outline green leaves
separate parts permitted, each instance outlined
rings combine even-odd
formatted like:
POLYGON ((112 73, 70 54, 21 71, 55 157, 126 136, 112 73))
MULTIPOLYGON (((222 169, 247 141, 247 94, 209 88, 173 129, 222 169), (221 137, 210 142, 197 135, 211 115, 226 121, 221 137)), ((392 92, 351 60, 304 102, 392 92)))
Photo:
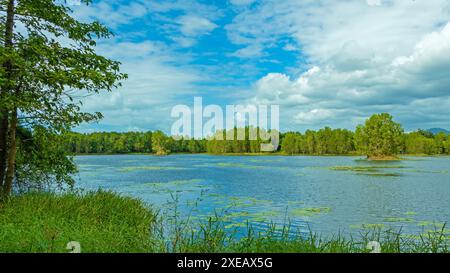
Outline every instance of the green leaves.
MULTIPOLYGON (((0 40, 4 46, 0 46, 0 112, 13 113, 18 112, 22 130, 29 130, 30 140, 19 142, 19 155, 17 163, 16 181, 41 182, 46 179, 71 184, 70 174, 74 171, 73 162, 67 160, 65 152, 56 146, 61 141, 60 137, 65 131, 84 122, 94 121, 102 118, 101 113, 85 113, 81 111, 81 98, 104 91, 111 91, 121 85, 121 81, 126 79, 127 75, 120 72, 120 63, 97 54, 95 48, 98 39, 110 38, 112 34, 106 27, 97 22, 86 23, 78 21, 71 16, 72 10, 63 1, 53 0, 10 0, 0 2, 0 9, 7 13, 6 20, 0 17, 0 40), (12 25, 22 26, 14 29, 12 25)), ((88 5, 91 0, 85 0, 81 2, 88 5)), ((8 130, 14 135, 15 127, 8 130)), ((10 151, 16 151, 11 144, 10 151)), ((6 116, 12 119, 12 115, 6 116)))
POLYGON ((294 154, 298 154, 300 151, 298 143, 300 140, 300 135, 298 138, 296 134, 291 133, 287 133, 284 138, 283 142, 282 143, 282 151, 286 153, 287 154, 293 155, 294 154))
MULTIPOLYGON (((5 94, 0 100, 0 106, 11 109, 14 104, 19 108, 22 118, 47 126, 59 131, 78 125, 82 122, 96 120, 101 115, 80 113, 81 98, 86 96, 104 91, 110 91, 120 86, 120 82, 128 77, 120 71, 120 63, 96 54, 95 49, 96 39, 103 38, 109 38, 112 34, 108 29, 97 22, 89 23, 81 23, 72 18, 70 8, 55 0, 17 0, 15 23, 22 23, 26 31, 20 33, 16 31, 13 42, 14 46, 12 52, 2 47, 0 58, 3 62, 10 61, 14 64, 14 75, 7 76, 2 73, 0 83, 3 90, 21 89, 20 96, 5 94)), ((87 4, 91 1, 82 1, 87 4)))
POLYGON ((376 114, 367 120, 364 126, 358 126, 355 135, 355 142, 359 150, 360 151, 367 154, 371 158, 380 158, 394 156, 402 151, 403 133, 403 127, 398 123, 394 122, 392 116, 386 113, 376 114))
POLYGON ((294 154, 307 154, 326 155, 324 154, 343 155, 354 152, 354 147, 353 143, 354 139, 354 133, 348 130, 342 129, 333 129, 326 127, 317 131, 306 130, 305 134, 298 133, 286 133, 282 138, 282 142, 281 146, 284 153, 293 155, 294 154))
POLYGON ((21 127, 18 128, 18 140, 19 144, 16 165, 16 190, 22 191, 48 189, 52 189, 55 185, 61 188, 74 185, 73 174, 78 170, 73 162, 71 157, 68 157, 63 145, 65 139, 62 135, 51 133, 46 128, 39 126, 35 126, 32 130, 21 127))

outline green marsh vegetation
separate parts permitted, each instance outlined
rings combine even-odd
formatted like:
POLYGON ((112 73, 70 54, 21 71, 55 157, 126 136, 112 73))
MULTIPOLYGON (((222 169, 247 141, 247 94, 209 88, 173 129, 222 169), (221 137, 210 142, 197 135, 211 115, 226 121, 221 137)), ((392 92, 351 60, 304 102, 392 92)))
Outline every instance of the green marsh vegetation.
POLYGON ((312 216, 323 213, 327 213, 331 211, 331 208, 323 207, 318 207, 316 208, 297 208, 293 209, 288 213, 293 216, 312 216))
MULTIPOLYGON (((343 172, 347 172, 352 173, 356 175, 362 175, 378 177, 397 177, 409 174, 419 173, 428 174, 448 174, 448 170, 437 170, 419 169, 415 169, 402 165, 397 164, 397 163, 389 165, 383 163, 393 163, 395 162, 389 161, 380 161, 358 160, 354 161, 358 163, 356 165, 346 166, 334 166, 326 168, 329 170, 343 172)), ((409 159, 405 159, 408 161, 409 159)))
POLYGON ((406 167, 399 165, 356 165, 354 166, 340 166, 328 167, 329 170, 346 172, 350 172, 356 175, 360 175, 378 177, 395 177, 402 176, 402 174, 393 172, 392 171, 405 169, 406 167))

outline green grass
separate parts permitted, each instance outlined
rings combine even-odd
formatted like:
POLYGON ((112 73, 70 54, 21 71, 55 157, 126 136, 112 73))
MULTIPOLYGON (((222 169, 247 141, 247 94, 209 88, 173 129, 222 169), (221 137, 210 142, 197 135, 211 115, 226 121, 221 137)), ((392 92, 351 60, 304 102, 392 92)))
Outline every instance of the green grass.
POLYGON ((123 197, 113 193, 100 191, 95 193, 58 195, 47 193, 35 193, 12 197, 6 204, 0 205, 0 252, 68 252, 65 247, 69 241, 75 241, 82 242, 82 252, 143 252, 151 250, 152 245, 149 234, 150 229, 156 220, 154 213, 139 201, 131 198, 123 197))
MULTIPOLYGON (((199 225, 197 229, 185 233, 181 233, 170 242, 177 242, 171 246, 171 252, 188 253, 301 253, 367 253, 371 251, 367 249, 368 242, 379 241, 383 253, 448 253, 449 239, 446 228, 429 230, 419 235, 408 235, 375 226, 371 228, 365 226, 357 237, 351 237, 340 234, 327 237, 323 237, 316 233, 311 232, 306 235, 295 230, 290 230, 289 225, 281 227, 272 224, 263 232, 254 230, 251 226, 247 225, 247 234, 239 240, 233 234, 225 233, 221 219, 212 217, 207 223, 199 225)), ((237 227, 242 227, 242 224, 236 224, 237 227)))
MULTIPOLYGON (((361 229, 360 234, 355 237, 344 236, 339 234, 329 237, 323 237, 312 232, 307 235, 290 229, 289 225, 283 226, 270 225, 263 231, 253 229, 247 222, 230 222, 225 218, 216 216, 194 222, 173 217, 159 215, 141 201, 109 192, 98 191, 84 194, 73 193, 60 195, 49 193, 35 193, 15 196, 5 203, 0 205, 0 252, 68 252, 65 247, 69 241, 80 241, 82 252, 139 252, 224 253, 264 253, 290 252, 295 253, 353 253, 370 252, 366 247, 369 241, 377 241, 381 243, 382 251, 391 253, 404 252, 448 252, 449 235, 445 225, 432 229, 428 228, 423 234, 410 235, 383 229, 379 225, 367 226, 361 229), (237 230, 243 228, 247 231, 244 236, 237 236, 237 230)), ((301 210, 302 213, 326 213, 329 209, 323 208, 301 210)))

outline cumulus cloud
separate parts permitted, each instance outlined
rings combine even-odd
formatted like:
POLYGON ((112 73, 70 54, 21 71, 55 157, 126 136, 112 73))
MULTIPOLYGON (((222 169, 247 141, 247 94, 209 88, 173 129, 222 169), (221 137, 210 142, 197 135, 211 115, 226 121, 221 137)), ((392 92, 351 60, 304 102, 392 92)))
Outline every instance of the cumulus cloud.
MULTIPOLYGON (((434 98, 447 102, 450 95, 450 20, 446 1, 349 1, 332 3, 323 1, 286 1, 267 1, 236 16, 232 24, 227 27, 229 39, 239 45, 256 44, 263 48, 270 48, 275 41, 287 36, 294 38, 301 47, 301 54, 306 57, 308 69, 296 77, 278 73, 269 73, 254 84, 252 102, 268 104, 272 103, 282 105, 282 122, 289 129, 300 129, 299 125, 312 124, 316 127, 327 126, 342 126, 351 128, 366 117, 375 112, 387 111, 392 113, 401 121, 408 122, 407 126, 426 126, 426 114, 431 122, 434 98), (414 108, 420 104, 420 112, 414 108), (264 28, 256 27, 263 24, 264 28)), ((450 125, 447 121, 439 125, 449 127, 450 125)))
POLYGON ((370 6, 380 6, 382 5, 382 1, 380 0, 366 0, 367 4, 370 6))
POLYGON ((230 0, 230 3, 233 5, 241 6, 244 5, 249 5, 255 2, 255 0, 230 0))
POLYGON ((183 48, 190 47, 197 43, 198 38, 209 34, 217 28, 219 27, 214 21, 219 19, 222 17, 222 13, 218 8, 213 5, 204 3, 196 0, 177 0, 173 1, 146 1, 142 3, 153 13, 155 18, 159 18, 161 20, 154 27, 165 30, 165 34, 173 40, 175 44, 183 48))
POLYGON ((290 43, 286 44, 283 48, 283 50, 288 51, 297 51, 298 49, 298 47, 290 43))
POLYGON ((97 52, 102 55, 121 62, 121 71, 128 74, 129 78, 124 82, 122 87, 110 93, 104 93, 83 99, 83 110, 91 112, 101 111, 105 118, 98 124, 85 124, 77 129, 82 131, 103 130, 154 130, 159 129, 167 132, 171 122, 170 113, 172 107, 177 104, 192 104, 191 98, 201 92, 196 83, 208 80, 209 76, 202 74, 201 69, 190 65, 191 60, 191 54, 179 51, 179 48, 189 47, 197 43, 198 38, 211 32, 218 26, 212 21, 221 15, 214 6, 206 5, 194 0, 172 1, 144 1, 140 0, 131 2, 122 0, 116 1, 97 1, 88 7, 84 5, 73 7, 77 19, 84 21, 99 20, 107 26, 115 30, 116 38, 108 41, 99 41, 97 52), (149 37, 146 28, 155 27, 160 38, 149 37), (171 44, 168 39, 172 40, 176 44, 171 44))
POLYGON ((297 1, 293 0, 279 1, 269 1, 262 2, 254 8, 250 8, 242 12, 234 18, 233 23, 227 26, 229 38, 236 44, 257 43, 267 46, 285 35, 291 36, 301 43, 304 52, 313 60, 323 62, 328 60, 330 56, 338 53, 348 42, 357 42, 365 51, 366 56, 376 53, 387 53, 387 57, 392 57, 396 55, 406 54, 421 36, 435 30, 436 26, 447 22, 449 18, 448 12, 444 9, 447 4, 446 0, 418 1, 390 1, 379 7, 368 6, 364 1, 320 1, 313 0, 297 1))
POLYGON ((105 115, 104 125, 121 130, 125 127, 147 129, 169 129, 168 108, 183 101, 187 96, 188 104, 199 90, 219 91, 227 103, 231 101, 241 104, 280 104, 282 130, 301 130, 326 126, 353 128, 371 114, 379 112, 390 112, 410 130, 415 128, 442 127, 450 128, 448 113, 450 101, 450 3, 446 0, 413 1, 395 0, 355 0, 351 1, 299 0, 230 0, 227 8, 220 8, 194 0, 146 1, 99 1, 90 7, 75 7, 77 16, 84 20, 98 19, 115 29, 134 23, 140 27, 150 23, 157 31, 156 37, 145 33, 138 39, 126 39, 127 32, 115 40, 99 46, 101 53, 123 62, 123 70, 131 76, 122 89, 107 95, 89 98, 84 106, 91 111, 102 111, 105 115), (298 67, 283 67, 283 63, 268 63, 276 49, 297 59, 298 67), (201 53, 194 56, 190 55, 203 36, 210 35, 221 45, 221 49, 205 44, 201 53), (241 77, 223 77, 230 71, 237 71, 241 77), (190 65, 194 63, 221 63, 208 66, 190 65), (214 85, 206 81, 214 78, 214 85), (219 25, 224 21, 231 22, 226 25, 219 25))
POLYGON ((327 109, 311 109, 313 110, 298 113, 294 118, 295 122, 296 122, 300 124, 307 124, 309 125, 317 122, 321 122, 332 117, 333 116, 333 112, 331 110, 327 109))
MULTIPOLYGON (((147 41, 138 43, 124 42, 101 44, 98 49, 99 53, 122 62, 122 71, 130 76, 124 83, 121 88, 110 93, 106 93, 89 97, 84 100, 84 110, 92 112, 101 111, 105 117, 101 122, 104 127, 113 130, 123 131, 128 129, 133 130, 137 129, 142 130, 159 129, 167 131, 167 126, 171 123, 170 114, 171 108, 178 103, 190 103, 183 99, 184 95, 193 97, 196 93, 195 83, 201 79, 198 72, 188 67, 173 64, 183 57, 175 54, 163 44, 147 41)), ((96 125, 85 125, 79 129, 86 130, 96 125)))
POLYGON ((138 1, 129 2, 127 1, 118 1, 114 3, 106 2, 96 2, 88 6, 84 5, 78 5, 71 7, 74 11, 74 15, 80 20, 86 21, 99 20, 103 23, 107 25, 111 28, 115 28, 120 25, 124 24, 128 24, 135 20, 147 15, 150 10, 145 4, 138 1))
POLYGON ((181 31, 184 35, 189 36, 196 36, 203 35, 209 33, 217 27, 217 25, 205 18, 200 17, 195 15, 186 15, 181 17, 180 17, 178 22, 181 26, 181 31))
POLYGON ((262 50, 263 52, 263 48, 261 46, 257 45, 249 45, 249 46, 242 48, 230 54, 230 56, 232 56, 240 58, 253 58, 260 57, 263 55, 262 50))

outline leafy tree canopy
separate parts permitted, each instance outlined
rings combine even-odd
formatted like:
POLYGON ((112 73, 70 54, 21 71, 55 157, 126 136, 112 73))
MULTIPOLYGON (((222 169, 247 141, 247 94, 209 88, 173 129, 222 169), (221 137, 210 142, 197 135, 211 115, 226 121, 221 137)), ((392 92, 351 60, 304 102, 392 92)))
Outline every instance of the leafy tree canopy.
POLYGON ((401 152, 403 138, 402 138, 404 130, 400 124, 393 121, 393 117, 389 114, 384 113, 380 114, 376 114, 372 116, 366 121, 364 126, 361 125, 357 127, 355 137, 358 149, 370 158, 381 158, 394 156, 401 152))
MULTIPOLYGON (((21 166, 27 165, 27 157, 19 158, 22 152, 17 150, 26 148, 18 137, 18 128, 22 127, 30 132, 32 138, 42 139, 49 138, 54 140, 72 127, 84 122, 96 120, 102 117, 100 113, 86 113, 81 111, 81 98, 102 91, 110 91, 117 87, 127 76, 119 71, 120 63, 97 54, 95 48, 98 39, 110 38, 112 34, 107 28, 97 22, 84 23, 78 21, 71 16, 72 11, 65 1, 53 0, 0 0, 0 41, 2 45, 0 49, 0 185, 6 197, 11 192, 13 180, 18 181, 18 169, 16 172, 16 160, 22 160, 21 166)), ((67 164, 67 161, 48 160, 43 157, 28 157, 34 160, 42 159, 42 164, 52 164, 56 166, 48 166, 47 170, 57 170, 57 164, 67 164)), ((30 175, 28 181, 35 181, 47 176, 30 175)), ((45 152, 58 154, 59 150, 47 150, 45 152)), ((89 4, 91 0, 81 0, 85 4, 89 4)))

